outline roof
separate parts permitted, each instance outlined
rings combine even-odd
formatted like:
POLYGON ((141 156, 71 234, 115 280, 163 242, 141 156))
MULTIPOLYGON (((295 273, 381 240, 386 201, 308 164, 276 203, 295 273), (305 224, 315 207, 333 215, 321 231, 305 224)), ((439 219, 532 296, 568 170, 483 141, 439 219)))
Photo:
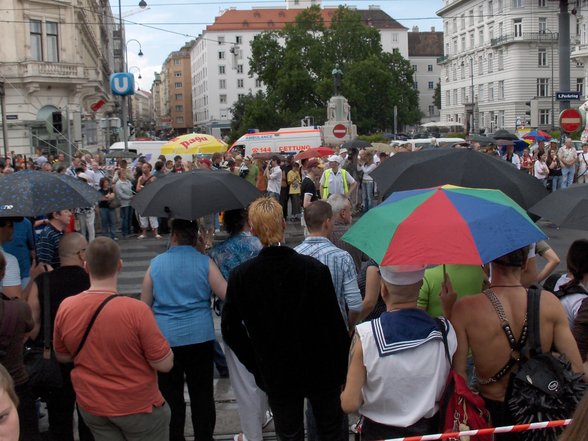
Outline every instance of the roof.
MULTIPOLYGON (((206 31, 226 31, 249 30, 255 31, 278 30, 283 29, 287 23, 293 23, 297 15, 301 13, 305 9, 267 8, 262 8, 247 10, 238 10, 232 8, 224 11, 224 13, 216 18, 214 24, 206 26, 206 31)), ((378 29, 391 29, 406 30, 407 28, 402 25, 391 17, 385 12, 376 8, 371 8, 368 10, 357 10, 362 16, 363 20, 366 25, 370 25, 378 29)), ((336 8, 322 8, 321 12, 326 27, 329 27, 336 8)))
POLYGON ((408 57, 421 56, 425 56, 438 57, 444 55, 443 40, 443 32, 408 32, 408 57))

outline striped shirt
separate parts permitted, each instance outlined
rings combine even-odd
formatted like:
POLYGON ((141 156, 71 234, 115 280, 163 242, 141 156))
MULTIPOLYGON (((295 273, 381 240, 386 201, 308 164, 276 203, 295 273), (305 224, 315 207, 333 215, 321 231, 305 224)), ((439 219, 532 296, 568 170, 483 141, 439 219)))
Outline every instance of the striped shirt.
POLYGON ((61 238, 65 233, 56 229, 49 223, 41 232, 37 240, 36 246, 37 256, 40 263, 47 263, 51 265, 56 270, 60 265, 59 250, 59 243, 61 238))
POLYGON ((361 311, 362 305, 362 301, 357 281, 357 275, 354 262, 349 253, 334 246, 330 240, 324 237, 307 237, 302 243, 295 248, 298 253, 316 258, 319 261, 329 267, 339 306, 347 325, 347 307, 350 311, 357 312, 361 311))

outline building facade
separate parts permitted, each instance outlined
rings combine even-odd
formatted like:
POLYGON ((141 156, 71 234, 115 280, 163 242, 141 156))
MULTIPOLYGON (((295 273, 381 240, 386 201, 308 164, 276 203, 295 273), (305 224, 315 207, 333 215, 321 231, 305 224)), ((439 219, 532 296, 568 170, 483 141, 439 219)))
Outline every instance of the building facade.
POLYGON ((434 95, 437 85, 440 80, 441 68, 437 63, 437 59, 443 55, 443 32, 436 32, 434 27, 429 31, 425 32, 421 32, 417 26, 414 26, 411 32, 408 32, 408 58, 412 66, 414 73, 414 83, 415 87, 419 92, 419 106, 422 116, 421 123, 439 121, 440 115, 440 110, 435 104, 434 99, 434 95))
POLYGON ((152 96, 151 92, 139 90, 132 96, 132 119, 135 130, 135 134, 140 133, 144 134, 151 130, 152 124, 154 125, 152 109, 152 96))
MULTIPOLYGON (((232 116, 230 110, 234 103, 242 96, 264 90, 261 80, 248 76, 249 68, 248 60, 251 56, 250 44, 255 36, 265 31, 282 29, 286 23, 294 22, 301 9, 316 4, 320 4, 319 0, 309 1, 287 0, 285 8, 256 8, 249 10, 238 10, 232 7, 222 12, 205 30, 196 40, 191 50, 193 117, 194 126, 196 131, 221 137, 229 133, 232 116)), ((362 15, 364 23, 379 29, 384 50, 390 52, 396 50, 408 59, 408 30, 375 5, 366 10, 358 10, 362 15)), ((336 8, 323 8, 322 13, 324 22, 328 27, 336 8)))
POLYGON ((175 135, 183 134, 192 132, 193 128, 192 105, 192 83, 191 69, 190 52, 194 42, 189 42, 179 50, 171 53, 164 62, 162 69, 161 81, 166 84, 162 87, 161 94, 161 112, 165 122, 169 122, 170 129, 173 129, 175 135))
MULTIPOLYGON (((498 129, 516 130, 521 127, 551 129, 559 112, 559 105, 554 98, 555 92, 559 91, 558 30, 558 2, 543 0, 489 0, 482 2, 471 0, 445 0, 443 8, 436 13, 444 20, 444 54, 438 61, 441 67, 441 122, 462 122, 468 132, 485 132, 492 133, 498 129)), ((583 91, 584 83, 583 66, 572 62, 571 71, 571 86, 583 91)), ((571 15, 570 36, 572 42, 576 42, 578 34, 577 18, 571 15)))
POLYGON ((66 0, 58 2, 42 0, 4 0, 3 5, 3 17, 5 21, 0 29, 0 34, 5 44, 0 45, 0 78, 5 84, 5 93, 8 145, 8 151, 29 155, 38 147, 47 152, 63 151, 67 155, 79 148, 95 148, 105 143, 103 132, 99 127, 100 119, 114 110, 108 83, 113 64, 113 34, 115 26, 108 0, 66 0))

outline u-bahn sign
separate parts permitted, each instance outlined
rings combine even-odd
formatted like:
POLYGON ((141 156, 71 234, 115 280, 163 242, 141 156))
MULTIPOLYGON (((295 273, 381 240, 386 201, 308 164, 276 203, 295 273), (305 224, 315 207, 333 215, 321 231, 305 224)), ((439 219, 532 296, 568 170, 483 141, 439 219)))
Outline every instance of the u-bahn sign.
POLYGON ((111 90, 113 95, 126 96, 134 94, 134 77, 131 73, 123 72, 113 73, 110 77, 110 84, 111 90))

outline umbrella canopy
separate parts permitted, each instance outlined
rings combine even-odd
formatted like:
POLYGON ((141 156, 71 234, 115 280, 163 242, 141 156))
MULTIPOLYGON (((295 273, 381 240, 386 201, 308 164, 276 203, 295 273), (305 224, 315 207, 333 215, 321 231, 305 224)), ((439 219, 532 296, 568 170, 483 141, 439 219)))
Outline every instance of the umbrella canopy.
POLYGON ((435 149, 393 156, 375 169, 370 175, 375 179, 379 189, 385 195, 389 195, 391 192, 450 184, 476 188, 488 188, 501 190, 521 206, 527 208, 533 205, 547 195, 547 191, 536 178, 520 171, 505 161, 470 149, 435 149))
POLYGON ((323 157, 328 156, 334 154, 334 149, 327 147, 317 147, 315 148, 310 148, 304 151, 298 153, 292 158, 295 160, 299 160, 317 157, 323 157))
POLYGON ((537 129, 529 132, 525 134, 522 138, 526 140, 539 141, 549 141, 552 137, 547 133, 541 130, 537 129))
POLYGON ((355 140, 351 141, 348 141, 342 144, 340 148, 344 148, 348 149, 353 148, 359 149, 371 147, 371 145, 369 142, 361 140, 355 140))
POLYGON ((509 132, 505 130, 498 130, 494 133, 493 138, 496 139, 502 139, 517 140, 519 139, 516 135, 509 132))
POLYGON ((166 155, 185 154, 203 154, 224 153, 227 149, 228 145, 211 135, 195 133, 191 133, 174 138, 162 146, 161 149, 160 154, 166 155))
POLYGON ((492 144, 496 141, 494 139, 483 135, 473 134, 472 134, 468 136, 468 140, 472 142, 476 142, 483 146, 491 144, 492 144))
POLYGON ((0 178, 0 217, 13 216, 21 216, 30 217, 62 210, 92 206, 100 200, 102 196, 97 190, 80 180, 66 175, 41 171, 35 171, 23 170, 0 178))
POLYGON ((171 174, 157 180, 142 190, 133 198, 132 205, 141 215, 146 216, 168 217, 189 220, 194 220, 209 214, 234 209, 243 208, 261 195, 258 189, 245 180, 227 171, 215 171, 199 169, 185 173, 171 174))
POLYGON ((579 184, 550 194, 529 209, 530 212, 549 220, 558 226, 576 229, 588 230, 588 184, 579 184))
POLYGON ((475 189, 445 185, 441 187, 395 192, 380 205, 370 210, 351 227, 342 239, 361 250, 382 265, 483 264, 536 241, 546 238, 545 234, 536 226, 521 207, 499 190, 475 189))
POLYGON ((375 143, 371 143, 372 149, 372 150, 376 150, 380 152, 384 152, 389 153, 395 152, 395 147, 391 145, 386 143, 382 143, 374 142, 375 143))

